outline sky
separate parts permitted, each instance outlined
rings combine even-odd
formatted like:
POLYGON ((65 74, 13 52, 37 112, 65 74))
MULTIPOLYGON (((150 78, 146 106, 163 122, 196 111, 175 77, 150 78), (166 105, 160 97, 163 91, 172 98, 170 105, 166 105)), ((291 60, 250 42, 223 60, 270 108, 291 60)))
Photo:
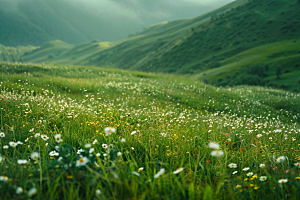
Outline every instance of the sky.
POLYGON ((195 17, 220 7, 235 0, 66 0, 69 1, 75 2, 82 6, 83 6, 90 11, 95 13, 105 18, 116 19, 120 18, 124 19, 132 20, 132 23, 137 23, 143 26, 147 27, 153 24, 171 20, 195 17))

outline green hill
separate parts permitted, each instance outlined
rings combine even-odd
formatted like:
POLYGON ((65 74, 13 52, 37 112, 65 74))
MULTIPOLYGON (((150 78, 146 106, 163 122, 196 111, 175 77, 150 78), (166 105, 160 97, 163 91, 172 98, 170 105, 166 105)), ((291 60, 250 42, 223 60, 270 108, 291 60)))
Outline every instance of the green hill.
POLYGON ((7 47, 0 44, 0 62, 21 62, 21 56, 27 53, 37 49, 37 47, 30 46, 22 47, 24 46, 12 47, 7 47))

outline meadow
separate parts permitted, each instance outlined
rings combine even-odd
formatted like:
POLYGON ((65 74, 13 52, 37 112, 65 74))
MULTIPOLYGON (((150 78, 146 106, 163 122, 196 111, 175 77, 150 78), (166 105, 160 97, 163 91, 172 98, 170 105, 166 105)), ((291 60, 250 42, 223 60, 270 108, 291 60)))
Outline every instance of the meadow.
POLYGON ((1 119, 0 132, 0 190, 2 199, 165 199, 297 199, 300 194, 300 158, 299 151, 300 94, 291 92, 263 87, 242 86, 230 87, 215 87, 192 80, 187 76, 155 74, 102 68, 48 64, 20 64, 0 63, 0 115, 1 119))

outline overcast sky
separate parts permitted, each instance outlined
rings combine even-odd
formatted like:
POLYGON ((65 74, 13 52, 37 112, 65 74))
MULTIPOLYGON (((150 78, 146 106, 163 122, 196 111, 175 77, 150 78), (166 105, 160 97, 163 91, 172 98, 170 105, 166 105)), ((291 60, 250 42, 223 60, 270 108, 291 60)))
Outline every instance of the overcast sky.
POLYGON ((66 0, 78 3, 82 6, 83 5, 89 10, 93 12, 108 18, 127 18, 131 20, 135 23, 139 23, 146 27, 159 22, 177 19, 188 18, 192 18, 210 11, 220 7, 235 0, 66 0))

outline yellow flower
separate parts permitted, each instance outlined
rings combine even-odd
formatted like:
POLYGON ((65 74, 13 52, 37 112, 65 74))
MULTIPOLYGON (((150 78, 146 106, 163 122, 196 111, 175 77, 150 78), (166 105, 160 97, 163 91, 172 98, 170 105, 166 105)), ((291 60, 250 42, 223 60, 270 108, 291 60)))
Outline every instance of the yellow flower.
POLYGON ((295 178, 299 180, 300 178, 300 177, 297 177, 295 178))
POLYGON ((237 185, 236 188, 239 189, 243 186, 240 185, 237 185))
POLYGON ((245 178, 244 181, 247 181, 248 179, 249 178, 245 178))

